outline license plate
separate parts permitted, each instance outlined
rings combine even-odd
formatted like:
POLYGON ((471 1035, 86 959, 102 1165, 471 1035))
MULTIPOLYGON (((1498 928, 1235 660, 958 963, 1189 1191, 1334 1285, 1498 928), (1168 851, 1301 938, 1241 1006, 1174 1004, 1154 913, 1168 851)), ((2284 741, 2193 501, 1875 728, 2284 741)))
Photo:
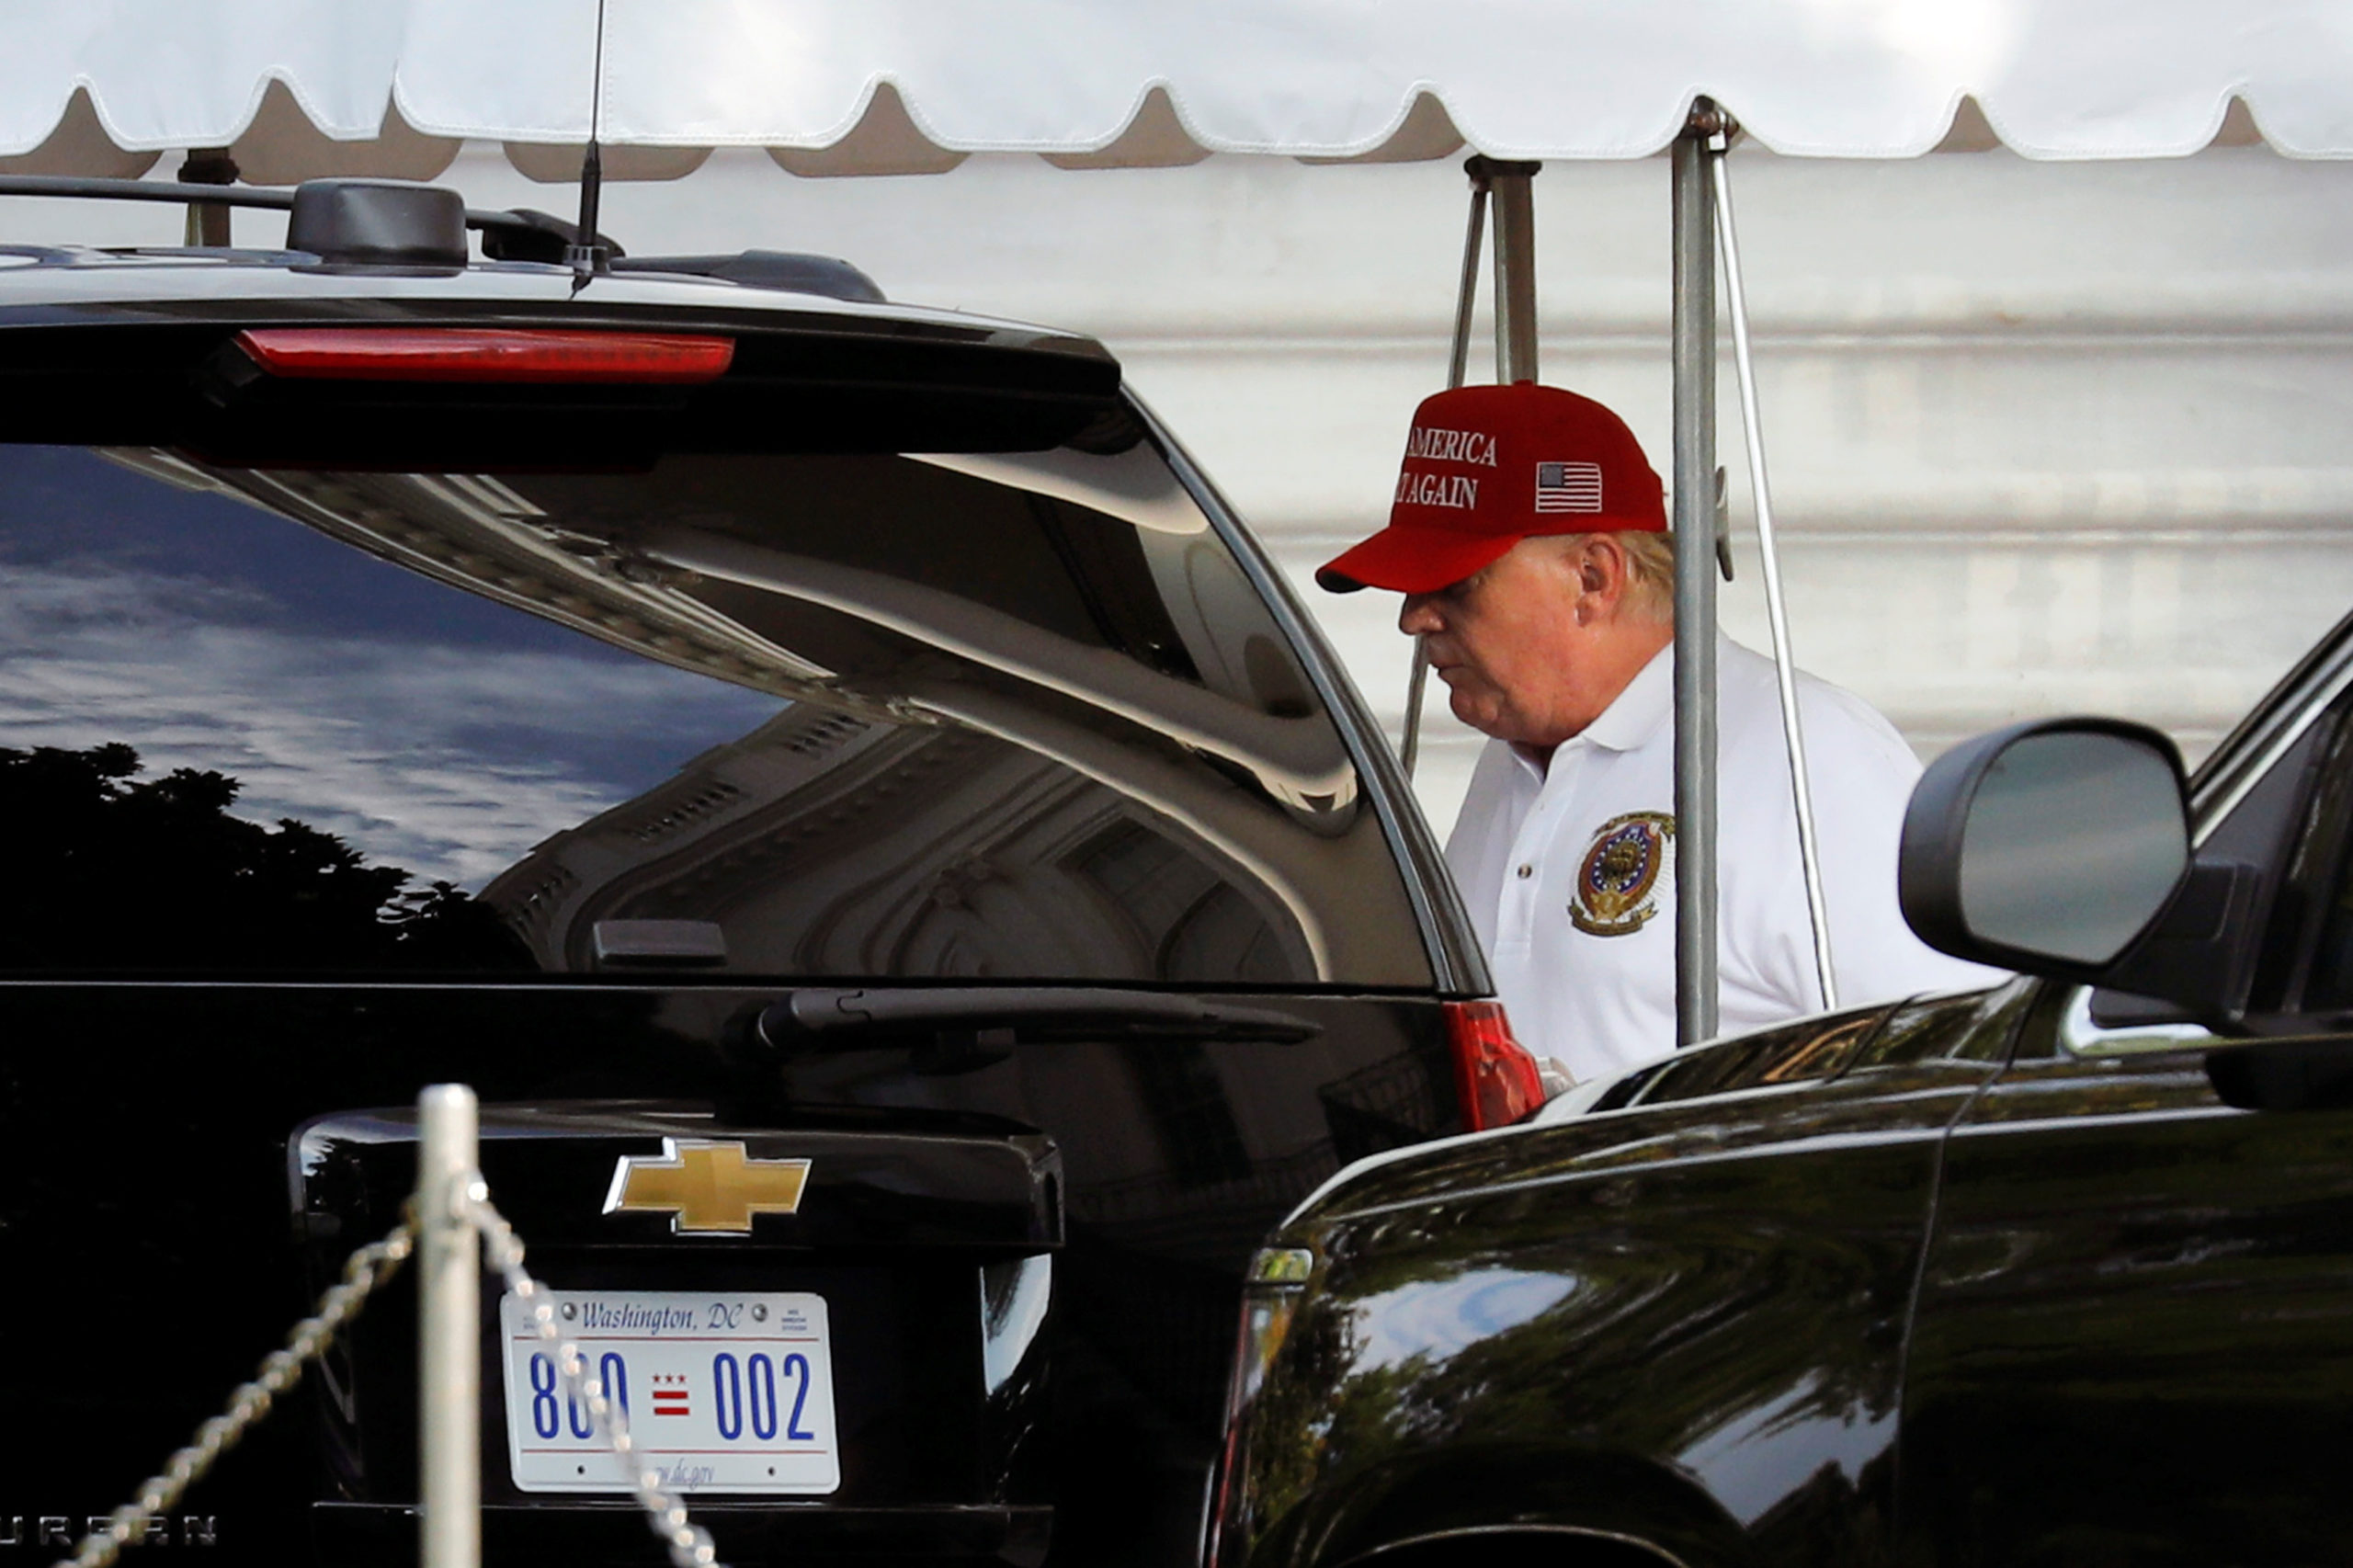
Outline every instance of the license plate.
POLYGON ((501 1300, 507 1424, 513 1483, 524 1492, 619 1493, 631 1490, 631 1474, 648 1465, 659 1470, 668 1489, 684 1494, 827 1494, 838 1489, 839 1473, 825 1302, 816 1294, 549 1290, 563 1336, 577 1344, 589 1368, 626 1410, 637 1456, 627 1470, 597 1434, 584 1403, 568 1396, 551 1346, 535 1333, 521 1304, 511 1295, 501 1300))

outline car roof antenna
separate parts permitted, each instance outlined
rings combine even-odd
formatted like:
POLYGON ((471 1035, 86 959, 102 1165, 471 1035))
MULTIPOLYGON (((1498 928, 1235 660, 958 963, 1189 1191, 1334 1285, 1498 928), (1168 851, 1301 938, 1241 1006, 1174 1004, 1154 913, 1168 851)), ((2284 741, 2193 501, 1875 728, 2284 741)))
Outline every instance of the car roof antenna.
POLYGON ((575 292, 596 275, 608 270, 610 256, 608 247, 599 243, 598 224, 601 187, 600 131, 602 88, 602 54, 605 39, 606 0, 597 0, 591 100, 591 121, 580 173, 580 199, 577 231, 573 243, 566 247, 566 259, 574 273, 575 292))

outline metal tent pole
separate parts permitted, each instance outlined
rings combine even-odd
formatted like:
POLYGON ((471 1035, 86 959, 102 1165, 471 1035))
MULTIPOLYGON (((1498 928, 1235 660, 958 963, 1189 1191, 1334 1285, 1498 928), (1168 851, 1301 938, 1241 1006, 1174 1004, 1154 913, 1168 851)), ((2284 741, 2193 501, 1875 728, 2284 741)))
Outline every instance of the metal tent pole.
POLYGON ((1400 761, 1407 781, 1413 778, 1417 762, 1421 720, 1429 667, 1428 653, 1423 636, 1415 635, 1406 699, 1406 710, 1400 748, 1400 761))
MULTIPOLYGON (((1473 155, 1463 165, 1472 186, 1447 382, 1449 390, 1462 386, 1467 375, 1469 347, 1487 207, 1492 193, 1495 209, 1496 374, 1500 382, 1537 380, 1538 328, 1535 286, 1532 180, 1542 165, 1532 162, 1504 162, 1473 155)), ((1399 757, 1409 780, 1415 770, 1428 665, 1426 644, 1415 637, 1399 757)))
POLYGON ((424 1568, 478 1568, 480 1562, 480 1242, 472 1222, 460 1208, 462 1184, 472 1180, 478 1166, 478 1111, 475 1095, 465 1085, 443 1085, 425 1088, 418 1100, 419 1136, 416 1199, 418 1231, 421 1561, 424 1568))
POLYGON ((1542 165, 1537 163, 1483 160, 1495 203, 1495 254, 1498 382, 1506 383, 1538 381, 1538 331, 1532 180, 1542 165))
POLYGON ((1723 135, 1711 140, 1707 158, 1724 268, 1725 301, 1733 347, 1746 452, 1750 470, 1785 744, 1790 775, 1798 837, 1818 983, 1825 1010, 1837 1007, 1837 994, 1800 708, 1794 683, 1795 669, 1783 597, 1745 297, 1745 282, 1739 256, 1723 135))
MULTIPOLYGON (((1472 190, 1447 379, 1449 391, 1461 387, 1465 380, 1489 190, 1486 158, 1475 155, 1464 164, 1472 190)), ((1426 641, 1418 635, 1415 638, 1400 751, 1401 765, 1408 781, 1413 778, 1418 758, 1419 739, 1429 665, 1426 641)))
POLYGON ((1714 401, 1715 268, 1711 191, 1706 163, 1707 141, 1722 130, 1722 119, 1710 100, 1701 97, 1672 151, 1672 218, 1673 525, 1676 564, 1674 658, 1677 1040, 1683 1046, 1713 1037, 1718 1024, 1716 607, 1714 401))
POLYGON ((1461 387, 1466 380, 1469 350, 1490 187, 1487 159, 1475 155, 1463 165, 1471 185, 1471 198, 1446 385, 1449 391, 1461 387))
MULTIPOLYGON (((226 248, 233 244, 232 208, 222 203, 193 202, 187 209, 183 243, 191 247, 226 248)), ((190 149, 176 176, 182 184, 231 186, 238 181, 241 172, 229 148, 190 149)))

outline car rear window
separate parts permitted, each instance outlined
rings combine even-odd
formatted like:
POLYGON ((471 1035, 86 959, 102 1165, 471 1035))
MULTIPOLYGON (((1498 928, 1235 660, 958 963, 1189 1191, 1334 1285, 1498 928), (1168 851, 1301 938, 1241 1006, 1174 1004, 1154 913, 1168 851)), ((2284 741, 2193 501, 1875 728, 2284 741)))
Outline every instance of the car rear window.
POLYGON ((218 466, 164 449, 0 445, 0 801, 19 839, 0 901, 0 967, 18 972, 198 971, 397 974, 966 978, 1243 984, 1427 985, 1431 972, 1398 870, 1330 713, 1231 552, 1147 440, 1117 452, 904 455, 674 454, 606 472, 396 472, 218 466))

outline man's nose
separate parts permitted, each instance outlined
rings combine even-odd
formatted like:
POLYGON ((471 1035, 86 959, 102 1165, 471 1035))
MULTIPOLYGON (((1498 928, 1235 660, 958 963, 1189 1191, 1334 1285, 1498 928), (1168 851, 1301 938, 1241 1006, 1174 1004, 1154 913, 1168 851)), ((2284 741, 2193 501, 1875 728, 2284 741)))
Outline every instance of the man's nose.
POLYGON ((1442 619, 1436 608, 1433 595, 1409 594, 1404 599, 1398 620, 1399 630, 1408 635, 1422 635, 1442 630, 1442 619))

